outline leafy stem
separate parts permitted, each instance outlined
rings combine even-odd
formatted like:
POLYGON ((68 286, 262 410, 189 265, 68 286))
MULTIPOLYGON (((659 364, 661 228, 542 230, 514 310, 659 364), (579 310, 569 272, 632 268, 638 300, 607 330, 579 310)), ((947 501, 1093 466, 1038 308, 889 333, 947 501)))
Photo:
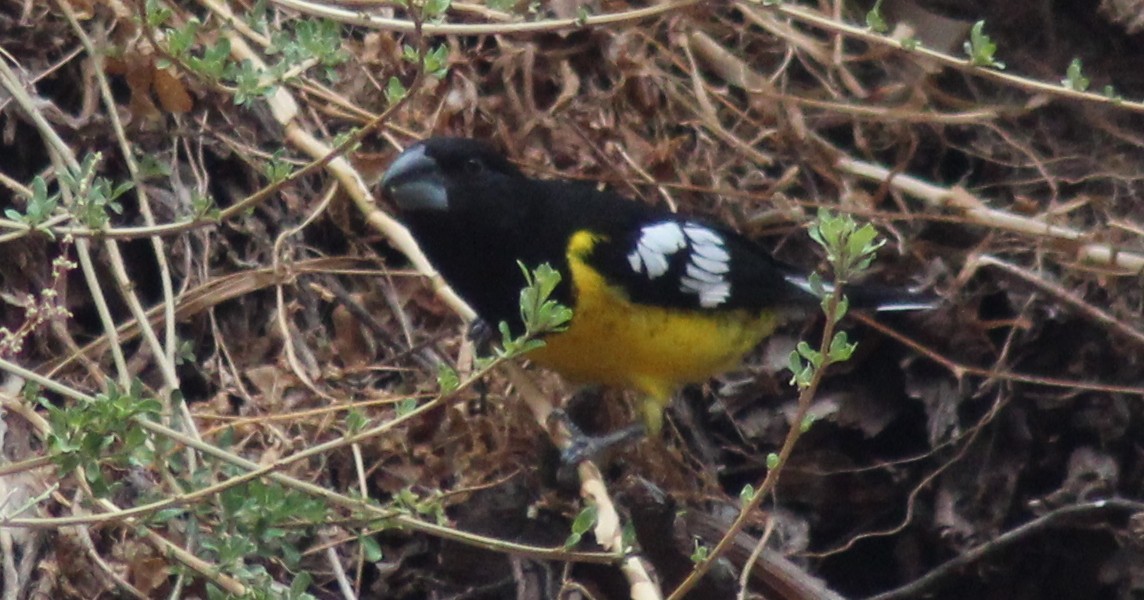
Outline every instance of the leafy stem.
POLYGON ((806 342, 800 342, 790 356, 791 381, 799 390, 797 409, 793 423, 779 451, 767 456, 767 473, 758 486, 747 486, 740 494, 741 513, 715 547, 701 556, 690 574, 670 595, 669 600, 683 598, 729 546, 763 500, 773 492, 797 441, 814 423, 809 410, 827 368, 832 364, 848 360, 856 348, 856 343, 849 342, 846 332, 837 330, 839 323, 847 311, 848 301, 842 293, 843 284, 868 269, 883 242, 877 240, 877 231, 868 224, 860 226, 848 215, 835 215, 823 208, 809 228, 809 235, 825 250, 835 281, 832 286, 816 276, 811 276, 811 288, 822 298, 821 307, 825 316, 823 331, 816 349, 806 342))

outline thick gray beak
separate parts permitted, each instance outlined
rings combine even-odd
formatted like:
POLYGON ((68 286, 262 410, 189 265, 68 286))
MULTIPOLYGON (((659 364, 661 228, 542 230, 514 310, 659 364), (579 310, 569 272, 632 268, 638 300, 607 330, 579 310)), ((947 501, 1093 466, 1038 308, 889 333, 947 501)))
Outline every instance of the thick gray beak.
POLYGON ((439 211, 448 209, 448 197, 445 185, 444 175, 436 161, 425 154, 425 147, 419 144, 408 149, 397 157, 384 175, 382 182, 383 191, 404 211, 435 210, 439 211))

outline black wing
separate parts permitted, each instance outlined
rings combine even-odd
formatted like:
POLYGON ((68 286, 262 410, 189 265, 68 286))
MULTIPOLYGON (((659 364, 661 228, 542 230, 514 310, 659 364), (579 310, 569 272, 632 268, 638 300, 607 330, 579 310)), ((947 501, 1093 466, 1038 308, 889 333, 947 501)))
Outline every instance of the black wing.
POLYGON ((803 280, 793 269, 774 259, 761 247, 733 232, 698 221, 673 215, 660 215, 619 231, 614 231, 594 249, 589 261, 611 283, 624 290, 632 301, 643 304, 697 310, 760 309, 773 306, 814 304, 817 299, 798 283, 803 280))

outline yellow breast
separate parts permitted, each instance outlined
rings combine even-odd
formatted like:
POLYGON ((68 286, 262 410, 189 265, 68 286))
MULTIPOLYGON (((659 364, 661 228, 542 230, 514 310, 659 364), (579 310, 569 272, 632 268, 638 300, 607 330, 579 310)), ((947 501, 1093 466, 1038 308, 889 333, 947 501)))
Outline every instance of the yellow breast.
POLYGON ((631 302, 622 291, 608 284, 600 274, 582 260, 597 239, 589 233, 577 233, 569 246, 568 256, 575 296, 572 320, 567 330, 547 337, 546 346, 531 353, 528 357, 574 381, 632 388, 648 395, 656 407, 645 407, 645 419, 649 410, 660 410, 681 385, 705 380, 736 365, 743 355, 773 331, 776 320, 772 310, 758 314, 742 310, 715 311, 667 309, 631 302))

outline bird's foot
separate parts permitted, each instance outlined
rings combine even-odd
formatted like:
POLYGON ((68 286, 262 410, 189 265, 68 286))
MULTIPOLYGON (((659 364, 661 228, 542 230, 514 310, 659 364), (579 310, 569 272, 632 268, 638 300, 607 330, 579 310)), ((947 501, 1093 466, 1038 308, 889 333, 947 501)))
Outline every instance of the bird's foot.
POLYGON ((557 476, 561 482, 576 482, 576 467, 582 462, 589 460, 594 461, 614 449, 625 445, 646 435, 646 427, 642 424, 635 424, 607 434, 596 436, 588 435, 568 417, 567 413, 561 409, 555 409, 549 417, 550 423, 555 423, 563 426, 569 434, 569 444, 561 451, 560 466, 557 476))

